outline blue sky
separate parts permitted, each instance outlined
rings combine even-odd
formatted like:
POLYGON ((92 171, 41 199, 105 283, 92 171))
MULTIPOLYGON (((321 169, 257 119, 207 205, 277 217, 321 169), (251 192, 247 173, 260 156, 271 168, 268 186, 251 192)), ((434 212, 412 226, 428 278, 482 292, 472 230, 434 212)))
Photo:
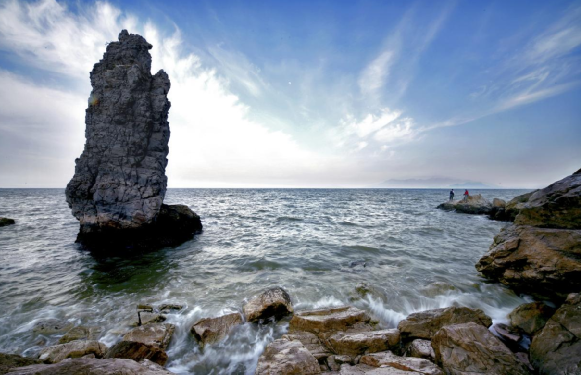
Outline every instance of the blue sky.
POLYGON ((143 35, 152 44, 153 70, 166 69, 172 82, 170 120, 171 135, 168 174, 170 187, 373 187, 388 179, 423 179, 439 176, 509 187, 541 187, 581 168, 581 4, 577 1, 406 1, 267 1, 61 2, 45 0, 28 2, 0 1, 0 128, 0 187, 64 187, 74 173, 74 159, 80 155, 84 142, 84 113, 91 88, 88 73, 104 52, 106 42, 116 40, 120 29, 143 35))

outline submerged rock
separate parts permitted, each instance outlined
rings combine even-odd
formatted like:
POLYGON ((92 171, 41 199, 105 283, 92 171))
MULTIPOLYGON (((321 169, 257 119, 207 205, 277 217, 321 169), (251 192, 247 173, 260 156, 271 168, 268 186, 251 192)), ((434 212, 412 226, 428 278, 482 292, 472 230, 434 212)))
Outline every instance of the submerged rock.
POLYGON ((434 334, 443 327, 454 324, 473 322, 488 328, 492 325, 492 320, 479 309, 473 309, 465 307, 449 307, 447 308, 433 309, 411 314, 404 320, 398 324, 398 328, 405 339, 414 338, 431 339, 434 334))
POLYGON ((533 339, 530 350, 530 354, 531 362, 534 367, 541 375, 550 374, 581 374, 581 294, 570 294, 564 303, 548 321, 542 330, 533 339))
POLYGON ((198 321, 191 327, 191 332, 202 347, 208 344, 211 344, 219 341, 227 335, 234 326, 242 324, 243 322, 242 318, 239 313, 233 313, 214 318, 206 318, 198 321))
POLYGON ((39 364, 43 362, 41 360, 24 357, 14 354, 10 354, 0 353, 0 375, 6 374, 12 369, 20 367, 27 366, 34 364, 39 364))
POLYGON ((297 341, 291 341, 283 339, 277 339, 270 343, 258 360, 255 375, 281 375, 302 374, 307 375, 320 374, 321 370, 318 362, 312 354, 305 348, 301 342, 297 341))
POLYGON ((39 359, 47 363, 57 363, 68 358, 79 358, 87 356, 91 356, 93 358, 101 358, 105 355, 107 348, 105 345, 97 341, 91 340, 76 340, 68 343, 52 346, 45 348, 40 352, 39 359))
POLYGON ((0 227, 6 226, 9 225, 15 224, 15 220, 13 219, 2 217, 0 217, 0 227))
POLYGON ((469 375, 476 374, 505 374, 522 375, 529 374, 528 368, 497 338, 482 325, 470 322, 445 326, 433 336, 432 343, 435 353, 437 362, 447 374, 469 375))
POLYGON ((45 320, 40 320, 34 323, 33 328, 33 332, 41 334, 51 334, 65 332, 72 328, 73 324, 67 321, 56 319, 43 319, 45 320))
POLYGON ((81 358, 79 359, 68 359, 55 364, 40 364, 17 368, 12 369, 8 374, 13 375, 59 375, 66 374, 99 375, 123 374, 124 375, 172 375, 173 373, 165 370, 160 366, 147 360, 139 362, 127 359, 99 359, 81 358))
POLYGON ((492 205, 491 202, 482 197, 480 193, 479 195, 470 196, 466 199, 455 200, 449 201, 441 204, 436 208, 440 209, 452 211, 454 210, 459 213, 476 214, 489 214, 492 209, 492 205))
POLYGON ((70 329, 64 336, 59 339, 59 344, 64 344, 72 341, 79 340, 96 340, 101 331, 101 328, 93 326, 91 327, 82 326, 78 326, 70 329))
POLYGON ((294 312, 290 297, 286 291, 279 287, 274 287, 252 298, 243 306, 243 310, 245 317, 248 322, 257 322, 261 320, 265 320, 270 318, 279 319, 294 312))
POLYGON ((186 206, 162 206, 167 184, 165 169, 167 165, 168 145, 170 133, 167 119, 170 106, 167 96, 170 86, 169 76, 162 70, 151 76, 151 56, 148 51, 153 47, 142 36, 129 33, 124 29, 119 35, 119 41, 109 43, 102 60, 95 65, 91 74, 92 90, 86 114, 85 148, 80 158, 76 160, 75 174, 66 188, 66 198, 74 216, 80 221, 80 232, 77 240, 90 247, 144 248, 173 245, 183 241, 202 228, 199 218, 186 206))

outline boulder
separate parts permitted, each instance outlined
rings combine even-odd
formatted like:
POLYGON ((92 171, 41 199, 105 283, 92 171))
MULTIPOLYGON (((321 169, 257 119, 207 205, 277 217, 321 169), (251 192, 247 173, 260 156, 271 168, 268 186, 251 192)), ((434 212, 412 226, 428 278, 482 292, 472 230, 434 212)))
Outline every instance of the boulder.
POLYGON ((162 70, 151 76, 151 57, 149 50, 153 47, 143 37, 123 30, 119 35, 119 41, 109 43, 102 60, 95 64, 90 76, 93 89, 89 98, 85 119, 85 146, 80 158, 76 159, 75 174, 65 189, 66 199, 73 214, 80 222, 80 232, 76 240, 91 248, 146 248, 179 244, 201 229, 200 218, 185 206, 162 206, 167 186, 166 168, 170 133, 168 119, 170 105, 167 96, 170 86, 169 76, 162 70))
POLYGON ((123 375, 170 375, 174 374, 165 370, 161 366, 146 360, 139 363, 135 361, 127 359, 99 359, 81 358, 79 359, 68 359, 55 364, 40 364, 17 368, 12 369, 8 374, 13 375, 59 375, 66 374, 99 375, 110 375, 114 374, 123 375))
POLYGON ((24 357, 14 354, 10 354, 0 353, 0 375, 8 373, 11 369, 20 367, 27 366, 34 364, 39 364, 43 362, 41 360, 24 357))
POLYGON ((489 214, 492 208, 492 203, 484 198, 479 194, 478 195, 470 196, 466 199, 455 200, 449 201, 441 204, 436 208, 450 211, 455 211, 460 213, 475 214, 489 214))
POLYGON ((533 338, 530 349, 530 353, 531 363, 540 375, 549 374, 581 374, 581 294, 570 294, 564 303, 547 322, 542 330, 536 335, 533 338))
POLYGON ((506 201, 503 200, 498 198, 494 198, 492 203, 492 207, 497 208, 505 208, 506 206, 506 201))
POLYGON ((163 322, 167 320, 167 318, 165 315, 153 312, 145 311, 139 311, 138 314, 138 319, 132 323, 133 326, 137 326, 163 322))
POLYGON ((396 329, 387 329, 387 330, 353 333, 345 333, 341 332, 331 335, 327 341, 335 354, 346 355, 353 357, 366 353, 374 353, 384 351, 389 349, 394 350, 399 350, 400 344, 400 332, 396 329))
POLYGON ((349 306, 303 311, 295 313, 289 324, 289 332, 293 333, 302 331, 309 332, 316 334, 342 331, 346 331, 359 325, 369 323, 371 319, 365 311, 349 306))
POLYGON ((164 366, 168 359, 166 352, 162 349, 156 346, 133 341, 122 341, 108 349, 104 357, 109 359, 113 358, 126 359, 131 359, 137 361, 147 359, 160 365, 164 366))
POLYGON ((389 351, 385 352, 364 355, 361 359, 359 363, 375 367, 389 367, 408 372, 414 372, 426 375, 444 375, 443 371, 440 368, 430 361, 425 359, 404 357, 397 356, 389 351))
POLYGON ((309 351, 305 348, 301 342, 297 341, 291 341, 283 339, 277 339, 268 345, 263 353, 258 360, 255 375, 281 375, 302 374, 307 375, 320 374, 321 370, 318 362, 309 351))
POLYGON ((473 309, 465 307, 449 307, 447 308, 433 309, 411 314, 404 320, 398 324, 398 328, 403 338, 408 339, 416 338, 427 339, 431 339, 434 334, 440 329, 445 326, 455 324, 473 322, 489 328, 492 324, 492 320, 479 309, 473 309))
POLYGON ((0 217, 0 227, 6 226, 9 225, 15 224, 15 220, 13 219, 2 217, 0 217))
POLYGON ((56 319, 46 319, 40 320, 34 323, 33 328, 33 333, 44 334, 52 334, 66 332, 71 329, 73 324, 67 321, 56 319))
POLYGON ((511 225, 503 230, 494 238, 494 242, 487 253, 482 257, 476 265, 476 269, 488 278, 499 281, 519 291, 543 298, 565 298, 569 293, 581 290, 581 230, 540 228, 529 226, 521 226, 511 225))
POLYGON ((480 324, 471 322, 444 326, 431 338, 436 357, 436 361, 443 369, 446 374, 468 375, 477 374, 495 374, 499 375, 510 374, 529 374, 528 370, 507 347, 484 326, 480 324))
POLYGON ((101 331, 100 327, 91 326, 91 327, 82 326, 78 326, 72 328, 64 335, 59 339, 59 344, 64 344, 72 341, 79 340, 96 340, 101 331))
POLYGON ((555 309, 542 302, 532 302, 530 303, 522 304, 509 313, 508 317, 512 326, 517 328, 529 335, 533 335, 544 327, 546 323, 554 313, 555 309))
POLYGON ((507 215, 506 208, 506 202, 503 200, 498 198, 494 198, 492 203, 492 207, 488 215, 491 220, 504 221, 511 221, 509 215, 507 215))
POLYGON ((317 335, 307 332, 300 332, 296 333, 285 334, 280 338, 290 341, 297 341, 301 342, 306 349, 319 361, 321 361, 329 357, 332 353, 322 344, 317 335))
POLYGON ((520 345, 523 339, 522 334, 515 328, 507 325, 503 323, 496 323, 491 328, 499 339, 510 349, 514 352, 525 350, 529 349, 520 345))
POLYGON ((413 371, 402 370, 392 367, 378 367, 370 366, 365 364, 361 364, 353 365, 345 364, 341 366, 339 374, 342 375, 421 375, 421 373, 413 371))
POLYGON ((64 344, 60 344, 42 349, 38 358, 46 363, 57 363, 68 358, 80 358, 88 355, 92 355, 96 358, 103 358, 108 348, 103 344, 97 341, 77 340, 64 344))
POLYGON ((520 211, 515 220, 515 225, 527 225, 545 228, 576 229, 581 229, 581 169, 571 175, 544 188, 533 193, 520 211))
POLYGON ((174 324, 164 323, 154 323, 150 324, 146 324, 133 329, 123 336, 123 341, 132 341, 154 346, 155 346, 164 350, 168 347, 175 328, 174 324))
POLYGON ((406 357, 410 357, 427 359, 433 361, 435 360, 435 354, 431 345, 431 341, 423 339, 415 339, 409 344, 405 353, 406 357))
POLYGON ((212 344, 221 340, 227 335, 234 326, 242 324, 243 322, 242 318, 239 313, 233 313, 215 318, 207 318, 199 320, 192 326, 191 331, 201 347, 203 347, 208 344, 212 344))
POLYGON ((248 322, 256 322, 273 318, 277 320, 294 312, 290 297, 286 291, 279 287, 274 287, 250 299, 243 307, 244 316, 248 322))

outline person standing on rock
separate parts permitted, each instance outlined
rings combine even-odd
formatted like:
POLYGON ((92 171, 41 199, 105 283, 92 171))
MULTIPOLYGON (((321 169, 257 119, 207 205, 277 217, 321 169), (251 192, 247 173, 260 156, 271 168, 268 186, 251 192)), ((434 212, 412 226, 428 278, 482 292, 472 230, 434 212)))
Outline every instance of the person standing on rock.
POLYGON ((466 188, 464 195, 464 200, 467 201, 469 197, 469 193, 467 189, 466 188))
POLYGON ((452 188, 449 195, 449 200, 452 201, 454 197, 455 193, 454 195, 454 191, 452 188))

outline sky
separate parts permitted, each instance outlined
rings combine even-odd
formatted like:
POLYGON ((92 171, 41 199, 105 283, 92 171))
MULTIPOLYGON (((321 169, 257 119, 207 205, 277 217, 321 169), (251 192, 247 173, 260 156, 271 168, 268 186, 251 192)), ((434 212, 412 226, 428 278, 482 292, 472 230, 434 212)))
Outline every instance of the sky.
POLYGON ((101 1, 97 2, 44 0, 33 1, 0 0, 0 187, 65 187, 74 173, 74 162, 84 147, 84 115, 91 89, 88 72, 102 57, 108 42, 116 41, 122 28, 144 36, 152 46, 153 74, 163 68, 171 79, 169 120, 171 133, 168 172, 168 187, 269 187, 358 188, 375 187, 387 180, 448 178, 510 188, 540 188, 581 169, 581 1, 316 1, 101 1))

